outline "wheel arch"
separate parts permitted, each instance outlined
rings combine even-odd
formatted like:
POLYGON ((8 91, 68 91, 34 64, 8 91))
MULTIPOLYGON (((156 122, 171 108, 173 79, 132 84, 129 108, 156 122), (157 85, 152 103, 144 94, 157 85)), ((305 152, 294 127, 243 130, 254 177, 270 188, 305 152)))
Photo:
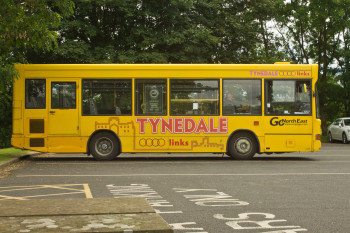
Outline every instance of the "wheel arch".
POLYGON ((100 129, 101 130, 97 130, 92 133, 89 138, 87 142, 86 148, 87 154, 90 154, 90 147, 89 147, 91 139, 97 134, 100 133, 104 132, 109 133, 114 136, 117 140, 118 141, 120 150, 119 153, 122 153, 122 146, 119 136, 113 131, 112 130, 100 129))
POLYGON ((257 136, 252 130, 246 129, 238 129, 234 131, 233 131, 228 138, 226 144, 226 153, 229 153, 228 149, 229 147, 229 143, 232 137, 237 134, 240 133, 244 132, 247 133, 251 134, 256 139, 257 145, 258 149, 257 147, 258 152, 260 152, 260 141, 257 136))

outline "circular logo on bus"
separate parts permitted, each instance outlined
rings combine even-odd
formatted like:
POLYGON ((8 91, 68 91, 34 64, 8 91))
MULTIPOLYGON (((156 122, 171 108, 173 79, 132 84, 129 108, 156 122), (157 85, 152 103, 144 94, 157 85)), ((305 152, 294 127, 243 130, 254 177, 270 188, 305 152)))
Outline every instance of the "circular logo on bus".
POLYGON ((163 147, 165 144, 165 140, 162 138, 143 138, 139 140, 139 145, 142 147, 163 147))

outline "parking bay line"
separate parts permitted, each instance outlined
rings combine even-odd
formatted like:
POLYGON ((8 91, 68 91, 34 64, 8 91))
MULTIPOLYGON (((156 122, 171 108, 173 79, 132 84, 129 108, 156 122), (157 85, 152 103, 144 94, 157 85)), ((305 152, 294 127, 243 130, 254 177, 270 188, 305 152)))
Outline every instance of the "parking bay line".
MULTIPOLYGON (((227 160, 223 161, 217 160, 210 161, 206 162, 191 161, 185 162, 163 161, 158 161, 160 162, 155 161, 143 162, 137 161, 137 159, 134 160, 136 161, 127 161, 129 162, 121 161, 99 162, 89 162, 91 161, 83 162, 35 162, 35 164, 54 165, 60 164, 77 165, 101 165, 119 165, 128 164, 126 165, 133 164, 193 164, 191 163, 205 164, 222 163, 227 164, 227 160)), ((254 163, 261 162, 266 163, 267 159, 272 159, 267 161, 272 162, 281 162, 285 161, 290 162, 301 162, 305 163, 304 157, 257 157, 256 159, 250 160, 228 160, 229 161, 243 163, 254 163)), ((346 162, 350 162, 350 160, 327 160, 313 161, 311 160, 307 162, 311 162, 315 163, 334 162, 339 162, 343 163, 346 162)))
POLYGON ((91 175, 87 174, 75 175, 71 174, 65 175, 61 174, 51 175, 46 174, 40 175, 28 175, 18 175, 15 177, 129 177, 150 176, 304 176, 325 175, 350 175, 350 173, 248 173, 246 174, 242 173, 238 173, 236 174, 105 174, 91 175))
MULTIPOLYGON (((85 165, 83 166, 90 165, 111 165, 116 166, 121 165, 125 165, 154 164, 168 164, 172 165, 179 164, 214 164, 212 163, 219 164, 223 164, 223 163, 227 164, 227 162, 216 161, 206 162, 194 162, 196 161, 190 162, 128 162, 119 161, 115 162, 96 162, 98 163, 90 162, 82 162, 84 163, 79 162, 75 163, 71 162, 64 163, 66 162, 37 162, 34 164, 39 165, 85 165)), ((325 160, 327 161, 308 161, 311 163, 350 163, 350 160, 335 161, 329 160, 330 161, 325 160)), ((252 164, 260 162, 266 163, 266 161, 264 160, 257 160, 255 161, 238 161, 241 163, 252 163, 252 164)), ((287 157, 287 162, 301 162, 305 163, 305 161, 294 160, 290 161, 287 157)), ((274 161, 269 159, 269 163, 283 162, 283 160, 278 160, 274 161)))
POLYGON ((88 184, 58 184, 54 185, 40 185, 18 186, 0 186, 0 199, 24 200, 27 200, 32 198, 45 197, 60 196, 80 194, 85 194, 86 199, 87 198, 93 198, 92 195, 91 191, 88 184), (28 191, 29 190, 49 190, 49 192, 45 194, 33 195, 29 196, 21 195, 16 195, 14 196, 10 194, 14 192, 28 191), (68 192, 58 192, 63 190, 68 192), (57 191, 57 193, 54 192, 57 191), (8 195, 3 195, 6 194, 8 195))
MULTIPOLYGON (((140 164, 190 164, 194 163, 203 164, 213 164, 213 161, 207 162, 198 162, 194 161, 184 162, 172 162, 174 161, 168 162, 167 161, 161 162, 156 162, 152 161, 148 162, 136 162, 138 161, 132 162, 125 162, 121 161, 109 162, 92 162, 89 161, 85 162, 75 162, 77 163, 71 162, 35 162, 35 164, 44 165, 55 165, 59 164, 68 165, 121 165, 140 164)), ((215 161, 215 164, 220 163, 228 163, 225 161, 215 161)))

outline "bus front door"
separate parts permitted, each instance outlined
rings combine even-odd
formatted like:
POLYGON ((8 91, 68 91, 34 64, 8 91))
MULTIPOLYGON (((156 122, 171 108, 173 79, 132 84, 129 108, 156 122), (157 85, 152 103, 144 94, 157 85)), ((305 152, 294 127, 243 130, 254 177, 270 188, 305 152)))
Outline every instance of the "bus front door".
POLYGON ((59 136, 62 138, 72 136, 77 136, 79 133, 78 100, 77 102, 79 92, 77 91, 78 85, 78 80, 66 79, 54 80, 56 79, 49 79, 48 85, 49 87, 50 98, 48 110, 48 137, 55 137, 59 136))

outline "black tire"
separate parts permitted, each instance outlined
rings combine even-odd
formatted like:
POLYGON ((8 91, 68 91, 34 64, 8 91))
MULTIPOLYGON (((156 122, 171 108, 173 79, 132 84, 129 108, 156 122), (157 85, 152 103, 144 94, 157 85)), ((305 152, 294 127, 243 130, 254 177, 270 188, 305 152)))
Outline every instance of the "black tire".
POLYGON ((344 144, 348 144, 349 142, 345 133, 343 133, 342 136, 342 141, 344 144))
POLYGON ((328 140, 331 144, 333 141, 333 140, 331 132, 328 132, 328 140))
POLYGON ((232 136, 229 142, 228 149, 228 155, 235 159, 240 160, 247 160, 252 159, 255 154, 257 153, 258 145, 255 137, 252 135, 246 132, 241 132, 243 133, 238 133, 232 136))
POLYGON ((93 156, 96 160, 104 161, 111 160, 115 159, 119 154, 120 152, 120 146, 115 136, 109 133, 105 132, 101 132, 94 135, 90 142, 90 151, 93 156))

